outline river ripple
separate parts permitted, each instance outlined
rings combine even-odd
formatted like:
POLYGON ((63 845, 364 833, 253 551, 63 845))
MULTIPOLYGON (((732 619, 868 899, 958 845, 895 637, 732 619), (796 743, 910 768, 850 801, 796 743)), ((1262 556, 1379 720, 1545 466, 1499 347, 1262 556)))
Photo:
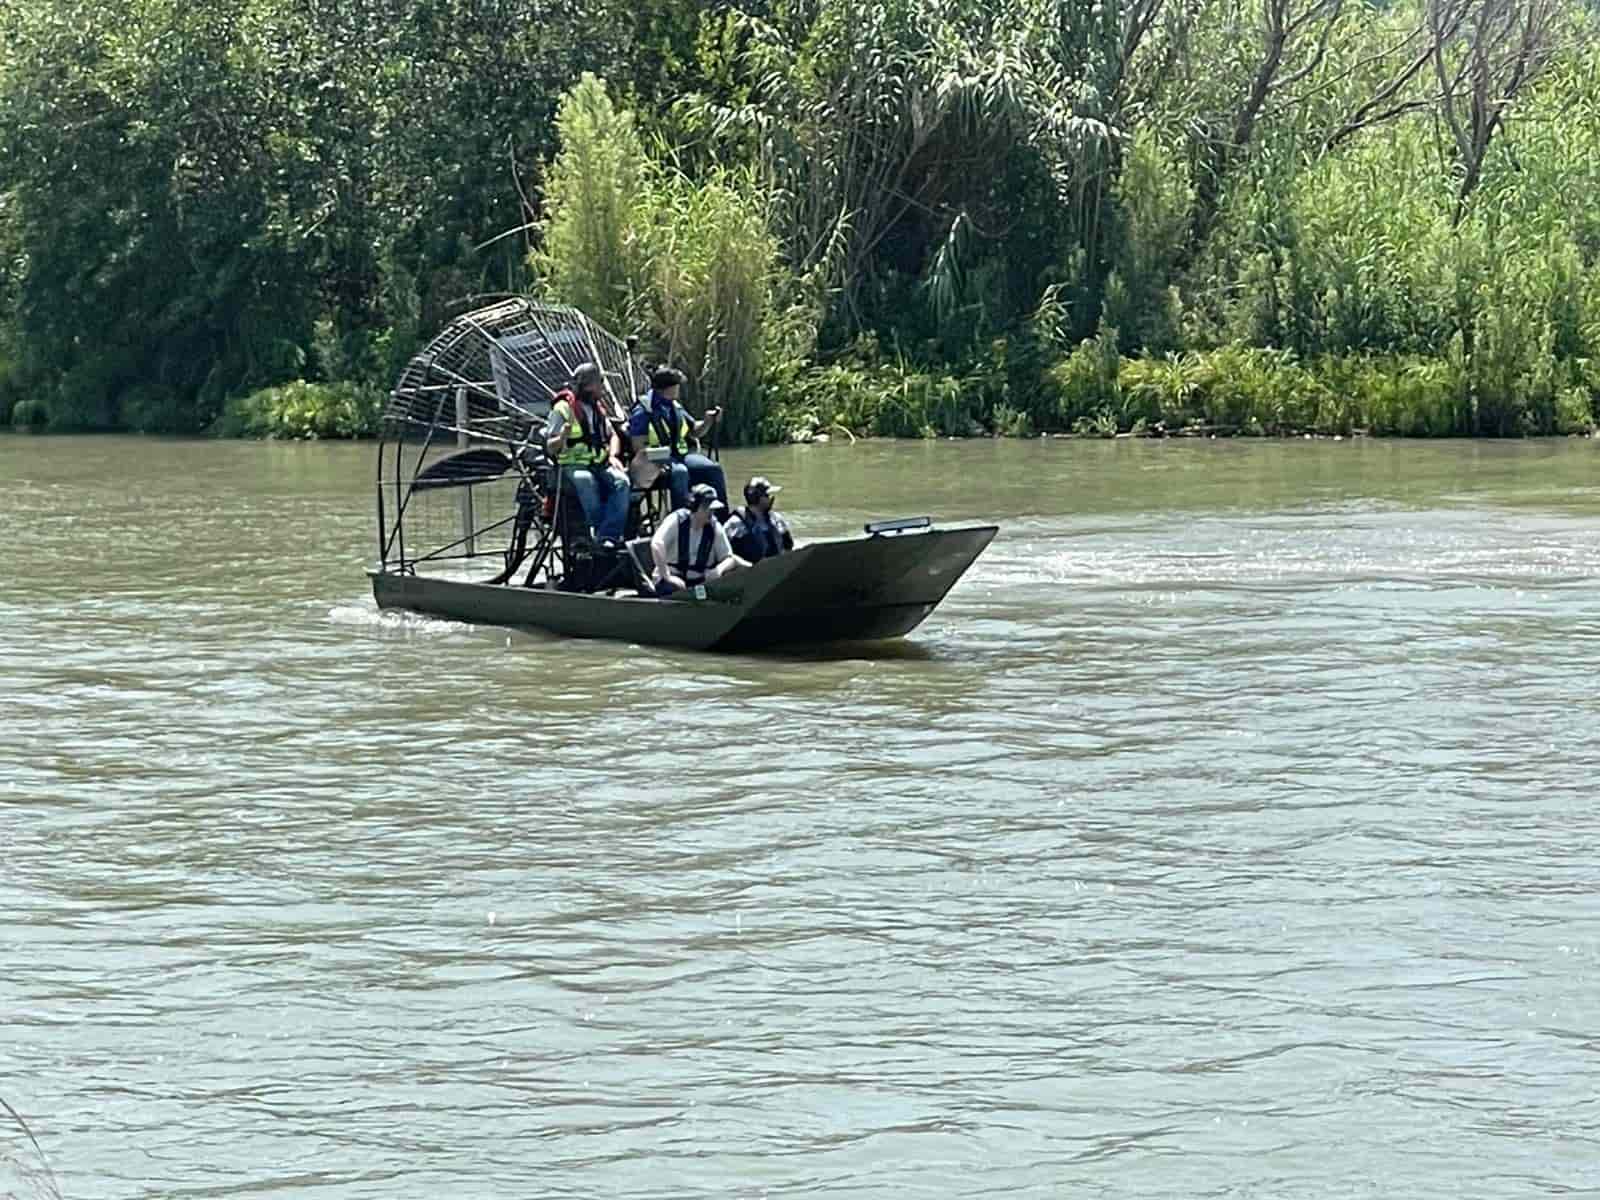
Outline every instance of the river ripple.
MULTIPOLYGON (((856 656, 716 657, 575 642, 375 613, 359 568, 372 551, 368 447, 0 437, 0 701, 0 1093, 27 1117, 66 1197, 618 1196, 1517 1196, 1600 1190, 1595 650, 1600 649, 1600 501, 1593 443, 987 444, 786 448, 727 455, 732 474, 778 477, 802 536, 845 534, 869 516, 994 517, 1003 533, 936 615, 907 642, 856 656)), ((0 1194, 49 1194, 31 1144, 0 1133, 0 1194)))

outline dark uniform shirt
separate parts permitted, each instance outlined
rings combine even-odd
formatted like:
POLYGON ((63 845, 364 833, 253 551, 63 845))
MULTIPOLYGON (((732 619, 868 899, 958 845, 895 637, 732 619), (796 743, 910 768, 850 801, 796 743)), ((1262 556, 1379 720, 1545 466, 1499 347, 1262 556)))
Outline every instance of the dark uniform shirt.
POLYGON ((727 525, 727 533, 734 552, 747 561, 754 563, 765 557, 773 557, 793 549, 793 536, 784 520, 777 512, 770 512, 764 518, 746 508, 733 515, 727 525))

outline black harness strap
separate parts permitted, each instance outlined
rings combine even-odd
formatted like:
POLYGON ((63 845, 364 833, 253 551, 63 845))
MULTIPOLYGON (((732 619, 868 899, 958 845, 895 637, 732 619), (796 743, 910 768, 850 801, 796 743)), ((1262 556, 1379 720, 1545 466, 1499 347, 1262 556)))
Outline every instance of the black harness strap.
POLYGON ((682 453, 679 448, 679 436, 682 424, 678 407, 675 403, 671 410, 671 418, 670 423, 661 418, 653 405, 647 410, 649 423, 654 429, 658 440, 669 447, 674 458, 682 458, 682 453))
POLYGON ((678 550, 676 564, 679 573, 687 582, 691 573, 703 577, 706 573, 715 541, 715 526, 709 520, 701 533, 693 567, 690 563, 690 542, 691 524, 686 510, 678 510, 684 514, 678 525, 678 550))

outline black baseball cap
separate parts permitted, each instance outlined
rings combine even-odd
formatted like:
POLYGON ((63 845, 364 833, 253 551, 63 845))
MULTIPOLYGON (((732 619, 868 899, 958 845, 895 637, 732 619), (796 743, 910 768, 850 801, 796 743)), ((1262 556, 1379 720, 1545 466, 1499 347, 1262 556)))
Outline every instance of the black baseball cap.
POLYGON ((746 485, 744 489, 744 495, 747 502, 752 502, 764 495, 775 495, 783 489, 780 485, 774 485, 765 477, 758 476, 752 478, 746 485))

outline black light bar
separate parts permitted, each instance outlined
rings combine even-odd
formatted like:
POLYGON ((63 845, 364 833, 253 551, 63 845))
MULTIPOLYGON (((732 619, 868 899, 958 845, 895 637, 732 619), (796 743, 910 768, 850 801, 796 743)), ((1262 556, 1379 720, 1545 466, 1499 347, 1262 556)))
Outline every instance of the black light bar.
POLYGON ((865 523, 864 530, 867 534, 875 536, 888 533, 896 533, 910 530, 931 528, 933 522, 929 516, 913 517, 865 523))

